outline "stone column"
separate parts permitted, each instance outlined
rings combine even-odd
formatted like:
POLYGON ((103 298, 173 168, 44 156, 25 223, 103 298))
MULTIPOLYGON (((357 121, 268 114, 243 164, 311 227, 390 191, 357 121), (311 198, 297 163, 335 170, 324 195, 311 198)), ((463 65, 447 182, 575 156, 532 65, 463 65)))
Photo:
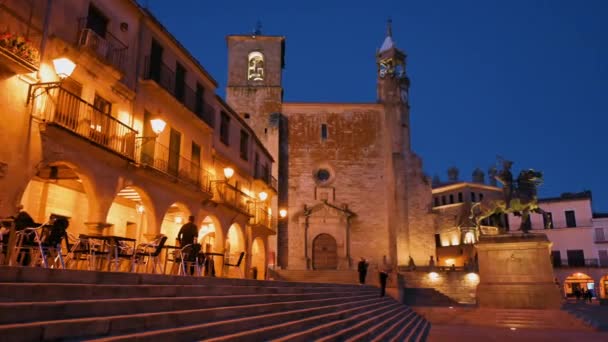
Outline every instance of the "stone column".
POLYGON ((482 236, 476 246, 478 253, 480 283, 477 288, 477 297, 479 307, 531 309, 559 309, 561 305, 561 298, 559 288, 555 285, 553 270, 550 260, 550 249, 552 244, 544 234, 529 234, 515 235, 507 234, 505 235, 482 236))

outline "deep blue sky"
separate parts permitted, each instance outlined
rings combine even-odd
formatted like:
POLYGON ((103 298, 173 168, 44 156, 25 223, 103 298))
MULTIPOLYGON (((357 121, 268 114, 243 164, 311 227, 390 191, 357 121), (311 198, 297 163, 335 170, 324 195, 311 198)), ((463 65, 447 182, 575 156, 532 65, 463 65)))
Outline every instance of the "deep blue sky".
POLYGON ((541 188, 541 196, 556 196, 563 192, 593 190, 593 210, 608 212, 608 136, 608 108, 608 1, 600 0, 435 1, 273 0, 255 1, 142 0, 160 20, 199 60, 220 84, 218 92, 223 97, 227 74, 226 34, 250 33, 259 18, 265 34, 286 36, 286 65, 284 83, 286 101, 374 102, 376 98, 376 76, 375 53, 383 41, 387 16, 393 18, 393 36, 398 46, 408 53, 408 73, 411 79, 411 119, 413 148, 423 158, 425 171, 431 176, 437 174, 445 181, 449 166, 458 166, 462 179, 469 180, 475 166, 485 170, 494 163, 498 154, 514 161, 514 172, 526 167, 544 171, 545 181, 541 188))

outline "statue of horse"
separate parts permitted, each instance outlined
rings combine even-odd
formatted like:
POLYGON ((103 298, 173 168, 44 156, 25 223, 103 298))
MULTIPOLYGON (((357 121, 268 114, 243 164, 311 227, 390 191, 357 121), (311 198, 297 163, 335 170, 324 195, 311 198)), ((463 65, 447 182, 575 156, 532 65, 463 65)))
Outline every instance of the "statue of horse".
MULTIPOLYGON (((531 226, 526 224, 531 213, 539 213, 545 216, 546 212, 539 207, 537 199, 537 188, 542 182, 542 173, 531 169, 521 171, 516 181, 516 184, 504 184, 507 188, 505 192, 505 200, 484 200, 474 204, 471 208, 471 213, 470 218, 475 224, 480 231, 482 221, 494 215, 507 214, 513 214, 521 217, 520 230, 526 233, 530 230, 531 226)), ((550 220, 543 220, 548 223, 550 220)))

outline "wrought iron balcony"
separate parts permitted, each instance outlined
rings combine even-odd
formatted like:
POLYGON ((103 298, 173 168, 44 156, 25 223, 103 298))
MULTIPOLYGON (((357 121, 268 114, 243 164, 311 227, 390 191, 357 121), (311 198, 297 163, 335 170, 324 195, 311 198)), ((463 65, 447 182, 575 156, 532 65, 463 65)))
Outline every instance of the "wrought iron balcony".
POLYGON ((81 137, 130 159, 134 159, 136 131, 110 115, 103 112, 74 94, 62 88, 56 83, 50 84, 36 84, 30 86, 28 101, 32 102, 32 116, 42 120, 48 123, 52 123, 70 131, 81 137))
POLYGON ((261 165, 256 166, 254 172, 254 177, 255 179, 259 179, 263 181, 272 189, 276 192, 277 192, 278 186, 278 182, 276 178, 272 176, 271 177, 270 171, 268 167, 264 167, 261 165))
POLYGON ((168 66, 161 62, 155 65, 152 65, 149 55, 145 60, 144 79, 155 81, 159 86, 165 90, 180 103, 211 127, 215 128, 215 108, 204 102, 202 98, 197 99, 196 91, 191 88, 184 82, 180 84, 176 82, 176 76, 175 71, 168 66))
POLYGON ((231 185, 222 180, 223 181, 216 181, 212 182, 214 185, 214 195, 213 200, 218 203, 222 203, 234 208, 247 215, 252 215, 251 207, 254 202, 254 198, 251 197, 242 191, 231 185))
POLYGON ((167 147, 151 139, 145 138, 136 140, 136 160, 139 164, 148 166, 177 179, 191 185, 204 192, 211 193, 211 177, 208 171, 204 170, 199 163, 194 162, 181 155, 177 152, 173 152, 167 147))
POLYGON ((250 225, 256 225, 261 226, 276 232, 277 224, 276 218, 269 214, 267 207, 258 206, 254 206, 250 220, 250 225))
POLYGON ((105 37, 101 36, 93 30, 86 27, 86 18, 82 18, 80 26, 81 27, 79 35, 78 44, 81 47, 87 48, 94 52, 102 61, 114 67, 118 70, 124 73, 126 72, 126 63, 128 52, 128 46, 122 42, 115 36, 108 32, 105 33, 105 37))

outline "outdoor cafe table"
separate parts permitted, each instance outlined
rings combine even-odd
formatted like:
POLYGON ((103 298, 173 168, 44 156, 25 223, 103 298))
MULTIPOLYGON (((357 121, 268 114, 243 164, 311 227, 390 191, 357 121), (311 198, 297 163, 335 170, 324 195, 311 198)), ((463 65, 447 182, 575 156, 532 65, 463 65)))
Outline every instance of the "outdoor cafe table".
POLYGON ((118 271, 119 262, 119 250, 120 242, 133 242, 133 252, 135 252, 135 245, 136 239, 118 236, 110 235, 86 234, 80 234, 80 238, 85 239, 92 239, 99 240, 103 242, 101 250, 102 252, 107 244, 109 250, 107 255, 108 271, 112 270, 111 269, 111 256, 113 253, 115 267, 115 271, 118 271))

